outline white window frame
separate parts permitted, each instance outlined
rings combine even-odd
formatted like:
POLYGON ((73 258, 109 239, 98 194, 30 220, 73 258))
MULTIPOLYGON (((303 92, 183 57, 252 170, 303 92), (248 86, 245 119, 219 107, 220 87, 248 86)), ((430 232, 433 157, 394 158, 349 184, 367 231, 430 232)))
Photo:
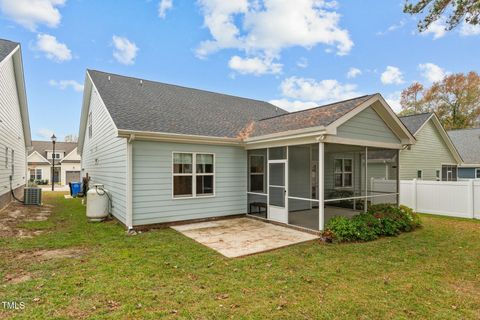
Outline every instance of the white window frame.
POLYGON ((423 179, 423 169, 417 169, 416 174, 416 179, 424 180, 423 179), (419 178, 418 173, 420 173, 420 177, 419 178))
POLYGON ((31 172, 34 171, 34 177, 33 181, 42 180, 43 178, 43 169, 41 168, 32 168, 34 169, 29 169, 29 178, 30 182, 32 180, 31 177, 31 172), (40 177, 39 179, 37 178, 38 174, 39 171, 40 173, 40 177))
POLYGON ((172 151, 171 170, 172 174, 171 181, 171 195, 172 199, 176 200, 189 199, 196 199, 211 198, 216 196, 216 157, 215 153, 203 152, 177 151, 172 151), (192 176, 192 196, 174 196, 174 176, 192 176), (192 173, 174 173, 174 155, 178 153, 188 154, 192 154, 192 173), (201 195, 197 195, 196 180, 196 176, 213 176, 213 194, 201 195), (204 155, 213 155, 213 173, 197 173, 196 166, 197 163, 196 158, 197 154, 204 155))
POLYGON ((340 158, 334 158, 333 163, 333 179, 334 189, 348 189, 353 188, 354 182, 354 162, 353 158, 346 157, 342 157, 340 158), (336 172, 335 169, 335 162, 338 160, 342 160, 342 171, 340 172, 336 172), (342 186, 336 186, 335 183, 335 175, 338 175, 336 174, 341 174, 342 178, 342 186), (344 178, 345 174, 351 174, 352 178, 351 181, 351 185, 346 186, 345 184, 345 180, 344 178), (345 160, 350 160, 352 169, 351 171, 345 171, 345 160))
POLYGON ((266 178, 265 176, 266 172, 265 159, 265 155, 261 154, 253 154, 249 155, 249 164, 248 162, 249 169, 248 167, 249 173, 249 193, 262 194, 266 194, 266 178), (263 188, 262 192, 255 191, 251 191, 251 177, 252 175, 257 176, 263 176, 263 188), (251 161, 252 157, 261 157, 264 165, 263 164, 263 169, 264 169, 262 173, 255 173, 251 172, 251 161))

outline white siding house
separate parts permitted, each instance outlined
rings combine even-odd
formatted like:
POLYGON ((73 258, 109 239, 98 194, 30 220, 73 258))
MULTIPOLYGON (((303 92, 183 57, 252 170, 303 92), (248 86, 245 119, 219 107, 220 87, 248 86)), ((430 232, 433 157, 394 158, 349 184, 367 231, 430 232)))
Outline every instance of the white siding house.
MULTIPOLYGON (((322 230, 325 222, 332 214, 350 214, 367 208, 374 198, 397 202, 399 190, 372 190, 367 180, 367 172, 373 155, 380 152, 398 154, 398 150, 415 143, 415 139, 379 94, 368 95, 298 112, 291 113, 265 102, 95 71, 87 70, 79 134, 78 151, 82 158, 81 168, 82 176, 90 178, 90 183, 103 184, 110 194, 113 202, 112 214, 130 229, 138 226, 248 214, 255 217, 315 230, 322 230)), ((398 169, 390 174, 395 180, 398 176, 398 169)))
POLYGON ((5 40, 0 40, 0 160, 0 209, 11 201, 11 191, 13 190, 18 197, 22 196, 22 191, 27 181, 26 164, 27 149, 31 143, 29 122, 21 53, 20 44, 5 40))

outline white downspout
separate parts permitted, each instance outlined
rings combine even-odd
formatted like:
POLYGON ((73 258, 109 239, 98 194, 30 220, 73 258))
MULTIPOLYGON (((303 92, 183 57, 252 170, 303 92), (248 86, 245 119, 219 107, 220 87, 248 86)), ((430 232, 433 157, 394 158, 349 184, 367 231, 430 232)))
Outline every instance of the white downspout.
POLYGON ((132 201, 133 195, 133 142, 135 138, 135 134, 131 134, 127 141, 127 157, 126 180, 126 221, 127 231, 129 232, 133 230, 133 199, 132 201))

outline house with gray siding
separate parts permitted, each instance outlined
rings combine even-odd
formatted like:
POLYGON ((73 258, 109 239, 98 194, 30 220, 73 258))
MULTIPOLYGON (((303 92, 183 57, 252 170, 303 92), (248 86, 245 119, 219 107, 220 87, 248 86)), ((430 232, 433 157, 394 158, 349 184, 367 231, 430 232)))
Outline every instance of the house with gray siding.
POLYGON ((457 171, 458 166, 462 164, 462 158, 435 113, 423 113, 399 118, 402 122, 416 138, 416 143, 400 151, 400 180, 406 180, 419 179, 423 180, 444 181, 456 181, 458 176, 457 171))
POLYGON ((15 42, 0 39, 0 210, 12 200, 12 191, 18 197, 23 196, 23 189, 27 181, 26 167, 27 149, 31 143, 30 130, 26 95, 21 49, 19 44, 15 42))
POLYGON ((372 203, 387 202, 398 203, 398 171, 396 167, 389 172, 391 183, 386 189, 372 187, 368 179, 369 166, 374 164, 379 152, 397 155, 399 151, 415 143, 415 138, 391 109, 380 94, 367 95, 318 107, 291 113, 266 102, 87 69, 80 124, 78 151, 81 156, 81 175, 90 179, 90 185, 96 183, 104 185, 112 199, 112 215, 130 229, 141 226, 170 223, 181 221, 211 219, 241 214, 313 230, 322 230, 326 221, 334 215, 350 215, 366 209, 372 203))
POLYGON ((463 159, 464 163, 461 164, 458 169, 458 179, 480 179, 480 128, 470 128, 468 129, 463 129, 448 131, 449 135, 463 159))

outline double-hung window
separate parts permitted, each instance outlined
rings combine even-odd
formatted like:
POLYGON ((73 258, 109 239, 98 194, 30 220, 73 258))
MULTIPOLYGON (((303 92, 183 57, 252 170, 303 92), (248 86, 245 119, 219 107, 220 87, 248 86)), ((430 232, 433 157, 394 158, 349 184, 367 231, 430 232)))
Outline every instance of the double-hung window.
POLYGON ((37 180, 41 180, 42 178, 42 169, 38 168, 36 169, 30 169, 30 178, 29 180, 33 181, 37 180))
POLYGON ((265 192, 265 161, 263 155, 250 155, 249 175, 250 183, 250 192, 254 192, 263 193, 265 192))
POLYGON ((344 158, 340 159, 334 159, 334 179, 336 188, 349 188, 353 186, 353 159, 344 158))
POLYGON ((213 154, 199 153, 173 153, 173 198, 184 198, 208 196, 213 196, 215 193, 215 163, 213 154))

